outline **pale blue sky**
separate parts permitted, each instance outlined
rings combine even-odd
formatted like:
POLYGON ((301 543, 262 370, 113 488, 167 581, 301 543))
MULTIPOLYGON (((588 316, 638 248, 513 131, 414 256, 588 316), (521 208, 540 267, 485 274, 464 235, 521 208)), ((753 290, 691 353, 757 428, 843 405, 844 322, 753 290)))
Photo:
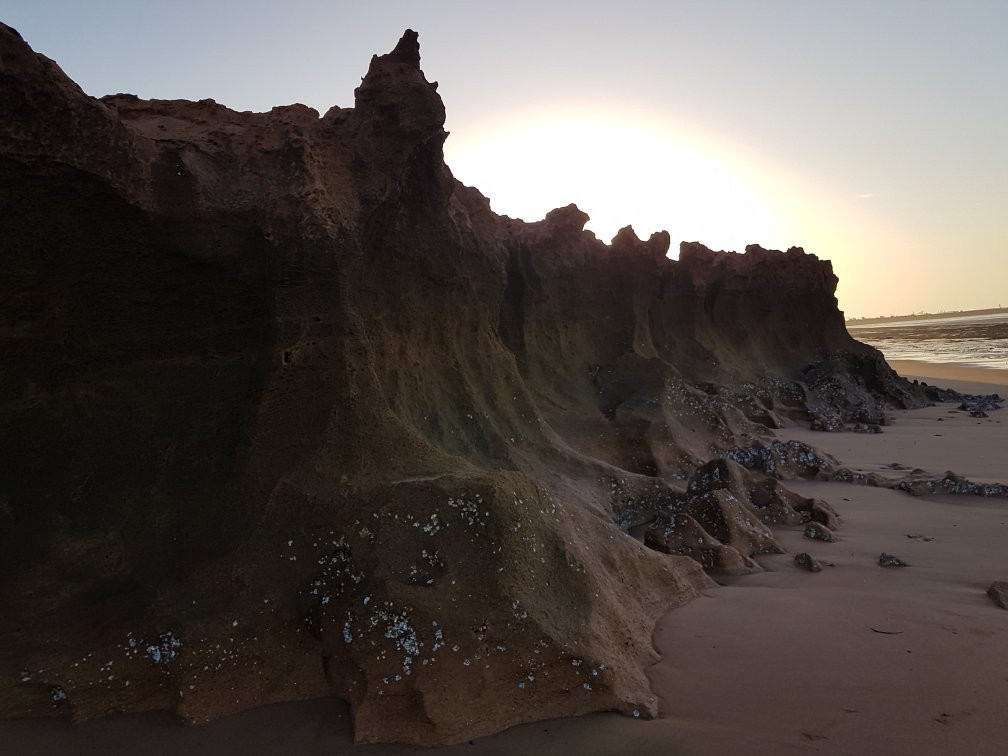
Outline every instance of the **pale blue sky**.
MULTIPOLYGON (((448 112, 446 156, 460 178, 478 186, 503 213, 526 207, 504 177, 498 184, 489 155, 503 143, 487 136, 541 120, 602 118, 623 130, 640 128, 672 141, 683 139, 729 165, 772 211, 773 222, 753 223, 753 238, 697 239, 720 246, 799 244, 833 261, 841 279, 840 304, 851 315, 1008 305, 1008 206, 1008 2, 631 2, 611 3, 575 2, 189 2, 0 0, 0 19, 18 29, 34 49, 53 58, 90 95, 129 91, 146 98, 213 98, 235 109, 267 110, 274 105, 300 101, 323 111, 333 104, 348 106, 372 53, 389 51, 407 26, 419 31, 424 71, 439 84, 448 112)), ((667 219, 615 207, 644 237, 661 224, 677 239, 719 234, 690 220, 704 212, 684 205, 670 185, 695 183, 692 176, 665 175, 662 186, 670 187, 667 219)), ((624 174, 604 137, 583 149, 586 162, 604 166, 614 193, 623 199, 647 169, 638 154, 624 174)), ((532 165, 523 167, 545 205, 603 203, 603 199, 542 175, 532 165)), ((747 217, 726 194, 724 214, 744 230, 747 217)), ((602 207, 584 207, 596 219, 606 215, 602 207)), ((599 220, 599 236, 612 234, 599 220)))

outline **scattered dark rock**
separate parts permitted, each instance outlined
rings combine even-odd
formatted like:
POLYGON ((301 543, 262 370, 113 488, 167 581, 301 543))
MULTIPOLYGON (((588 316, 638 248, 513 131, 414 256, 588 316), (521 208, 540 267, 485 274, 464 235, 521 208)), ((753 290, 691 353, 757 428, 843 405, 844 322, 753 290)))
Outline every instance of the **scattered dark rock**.
POLYGON ((1000 409, 1000 403, 1002 400, 998 393, 984 395, 978 395, 966 394, 962 395, 962 401, 959 406, 959 410, 964 411, 968 411, 971 415, 975 412, 980 412, 1000 409))
POLYGON ((970 416, 977 418, 988 418, 989 416, 985 411, 977 409, 969 411, 970 416))
POLYGON ((835 540, 833 532, 826 526, 818 522, 813 521, 806 524, 803 535, 808 538, 825 542, 832 542, 835 540))
POLYGON ((847 426, 846 430, 850 432, 875 434, 882 433, 882 429, 879 424, 869 423, 857 423, 847 426))
POLYGON ((883 552, 879 558, 879 564, 884 567, 889 567, 893 568, 898 567, 905 567, 909 565, 898 557, 883 552))
POLYGON ((996 483, 976 483, 949 470, 942 479, 931 479, 914 477, 924 471, 914 470, 911 477, 891 484, 890 488, 903 491, 915 496, 919 496, 935 494, 958 495, 974 495, 984 497, 1008 497, 1008 484, 996 483))
POLYGON ((997 605, 1003 609, 1008 609, 1008 581, 995 581, 988 589, 987 594, 997 605))
POLYGON ((795 556, 793 561, 796 566, 807 570, 811 572, 818 572, 822 570, 821 564, 814 558, 806 552, 801 552, 795 556))

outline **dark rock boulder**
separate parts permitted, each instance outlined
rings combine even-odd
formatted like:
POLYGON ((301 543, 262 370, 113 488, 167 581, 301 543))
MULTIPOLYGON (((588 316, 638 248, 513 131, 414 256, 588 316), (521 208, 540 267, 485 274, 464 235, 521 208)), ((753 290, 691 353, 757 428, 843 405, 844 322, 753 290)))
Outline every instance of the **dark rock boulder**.
POLYGON ((803 533, 805 537, 813 540, 817 540, 825 542, 832 542, 836 539, 831 529, 818 522, 813 521, 806 524, 803 533))
POLYGON ((975 395, 969 394, 961 395, 962 401, 958 407, 960 410, 970 412, 971 416, 980 417, 986 417, 985 411, 1000 409, 1001 398, 997 393, 986 395, 975 395))
POLYGON ((988 589, 987 594, 1001 609, 1008 609, 1008 581, 995 581, 988 589))
POLYGON ((909 566, 905 561, 893 555, 889 554, 883 552, 878 559, 880 566, 891 568, 896 568, 909 566))
POLYGON ((796 566, 811 572, 819 572, 823 569, 821 563, 806 552, 801 552, 794 557, 793 561, 796 566))

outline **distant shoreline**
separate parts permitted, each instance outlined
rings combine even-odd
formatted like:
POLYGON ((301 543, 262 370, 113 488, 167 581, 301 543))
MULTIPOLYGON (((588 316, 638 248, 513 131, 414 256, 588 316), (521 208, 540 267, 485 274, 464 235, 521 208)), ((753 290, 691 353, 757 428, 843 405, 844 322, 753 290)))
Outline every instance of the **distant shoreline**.
POLYGON ((845 321, 846 325, 866 325, 889 322, 907 321, 927 319, 935 319, 996 314, 1008 313, 1008 307, 961 311, 953 311, 937 313, 923 313, 903 315, 880 316, 869 318, 852 318, 845 321))

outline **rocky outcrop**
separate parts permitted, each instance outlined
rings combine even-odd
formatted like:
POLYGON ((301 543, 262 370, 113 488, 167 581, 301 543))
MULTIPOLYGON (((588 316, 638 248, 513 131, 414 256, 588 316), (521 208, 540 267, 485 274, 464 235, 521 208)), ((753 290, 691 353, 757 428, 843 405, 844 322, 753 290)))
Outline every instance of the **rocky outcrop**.
POLYGON ((656 617, 713 584, 703 568, 750 569, 753 555, 776 548, 765 524, 828 516, 764 478, 784 470, 811 477, 830 462, 810 451, 770 443, 768 428, 801 421, 832 429, 855 423, 883 424, 885 407, 921 404, 925 392, 895 376, 876 351, 850 339, 837 309, 831 265, 801 250, 722 253, 685 243, 673 262, 665 232, 642 242, 627 228, 608 246, 583 229, 587 217, 572 205, 531 224, 496 216, 481 193, 456 181, 443 161, 444 106, 420 68, 417 35, 408 31, 391 53, 373 58, 351 108, 278 107, 267 113, 236 113, 214 102, 145 101, 123 94, 93 100, 8 27, 0 27, 0 347, 0 444, 6 472, 0 478, 0 713, 18 716, 65 711, 80 719, 118 711, 169 709, 194 722, 274 701, 336 695, 351 702, 358 741, 455 742, 527 720, 606 709, 653 717, 657 707, 643 670, 654 657, 650 634, 656 617), (711 550, 684 550, 675 532, 709 537, 711 550), (686 488, 702 469, 726 477, 686 488), (763 471, 755 477, 722 460, 719 456, 763 471))
POLYGON ((988 589, 987 594, 997 606, 1003 609, 1008 609, 1008 581, 994 581, 988 589))

